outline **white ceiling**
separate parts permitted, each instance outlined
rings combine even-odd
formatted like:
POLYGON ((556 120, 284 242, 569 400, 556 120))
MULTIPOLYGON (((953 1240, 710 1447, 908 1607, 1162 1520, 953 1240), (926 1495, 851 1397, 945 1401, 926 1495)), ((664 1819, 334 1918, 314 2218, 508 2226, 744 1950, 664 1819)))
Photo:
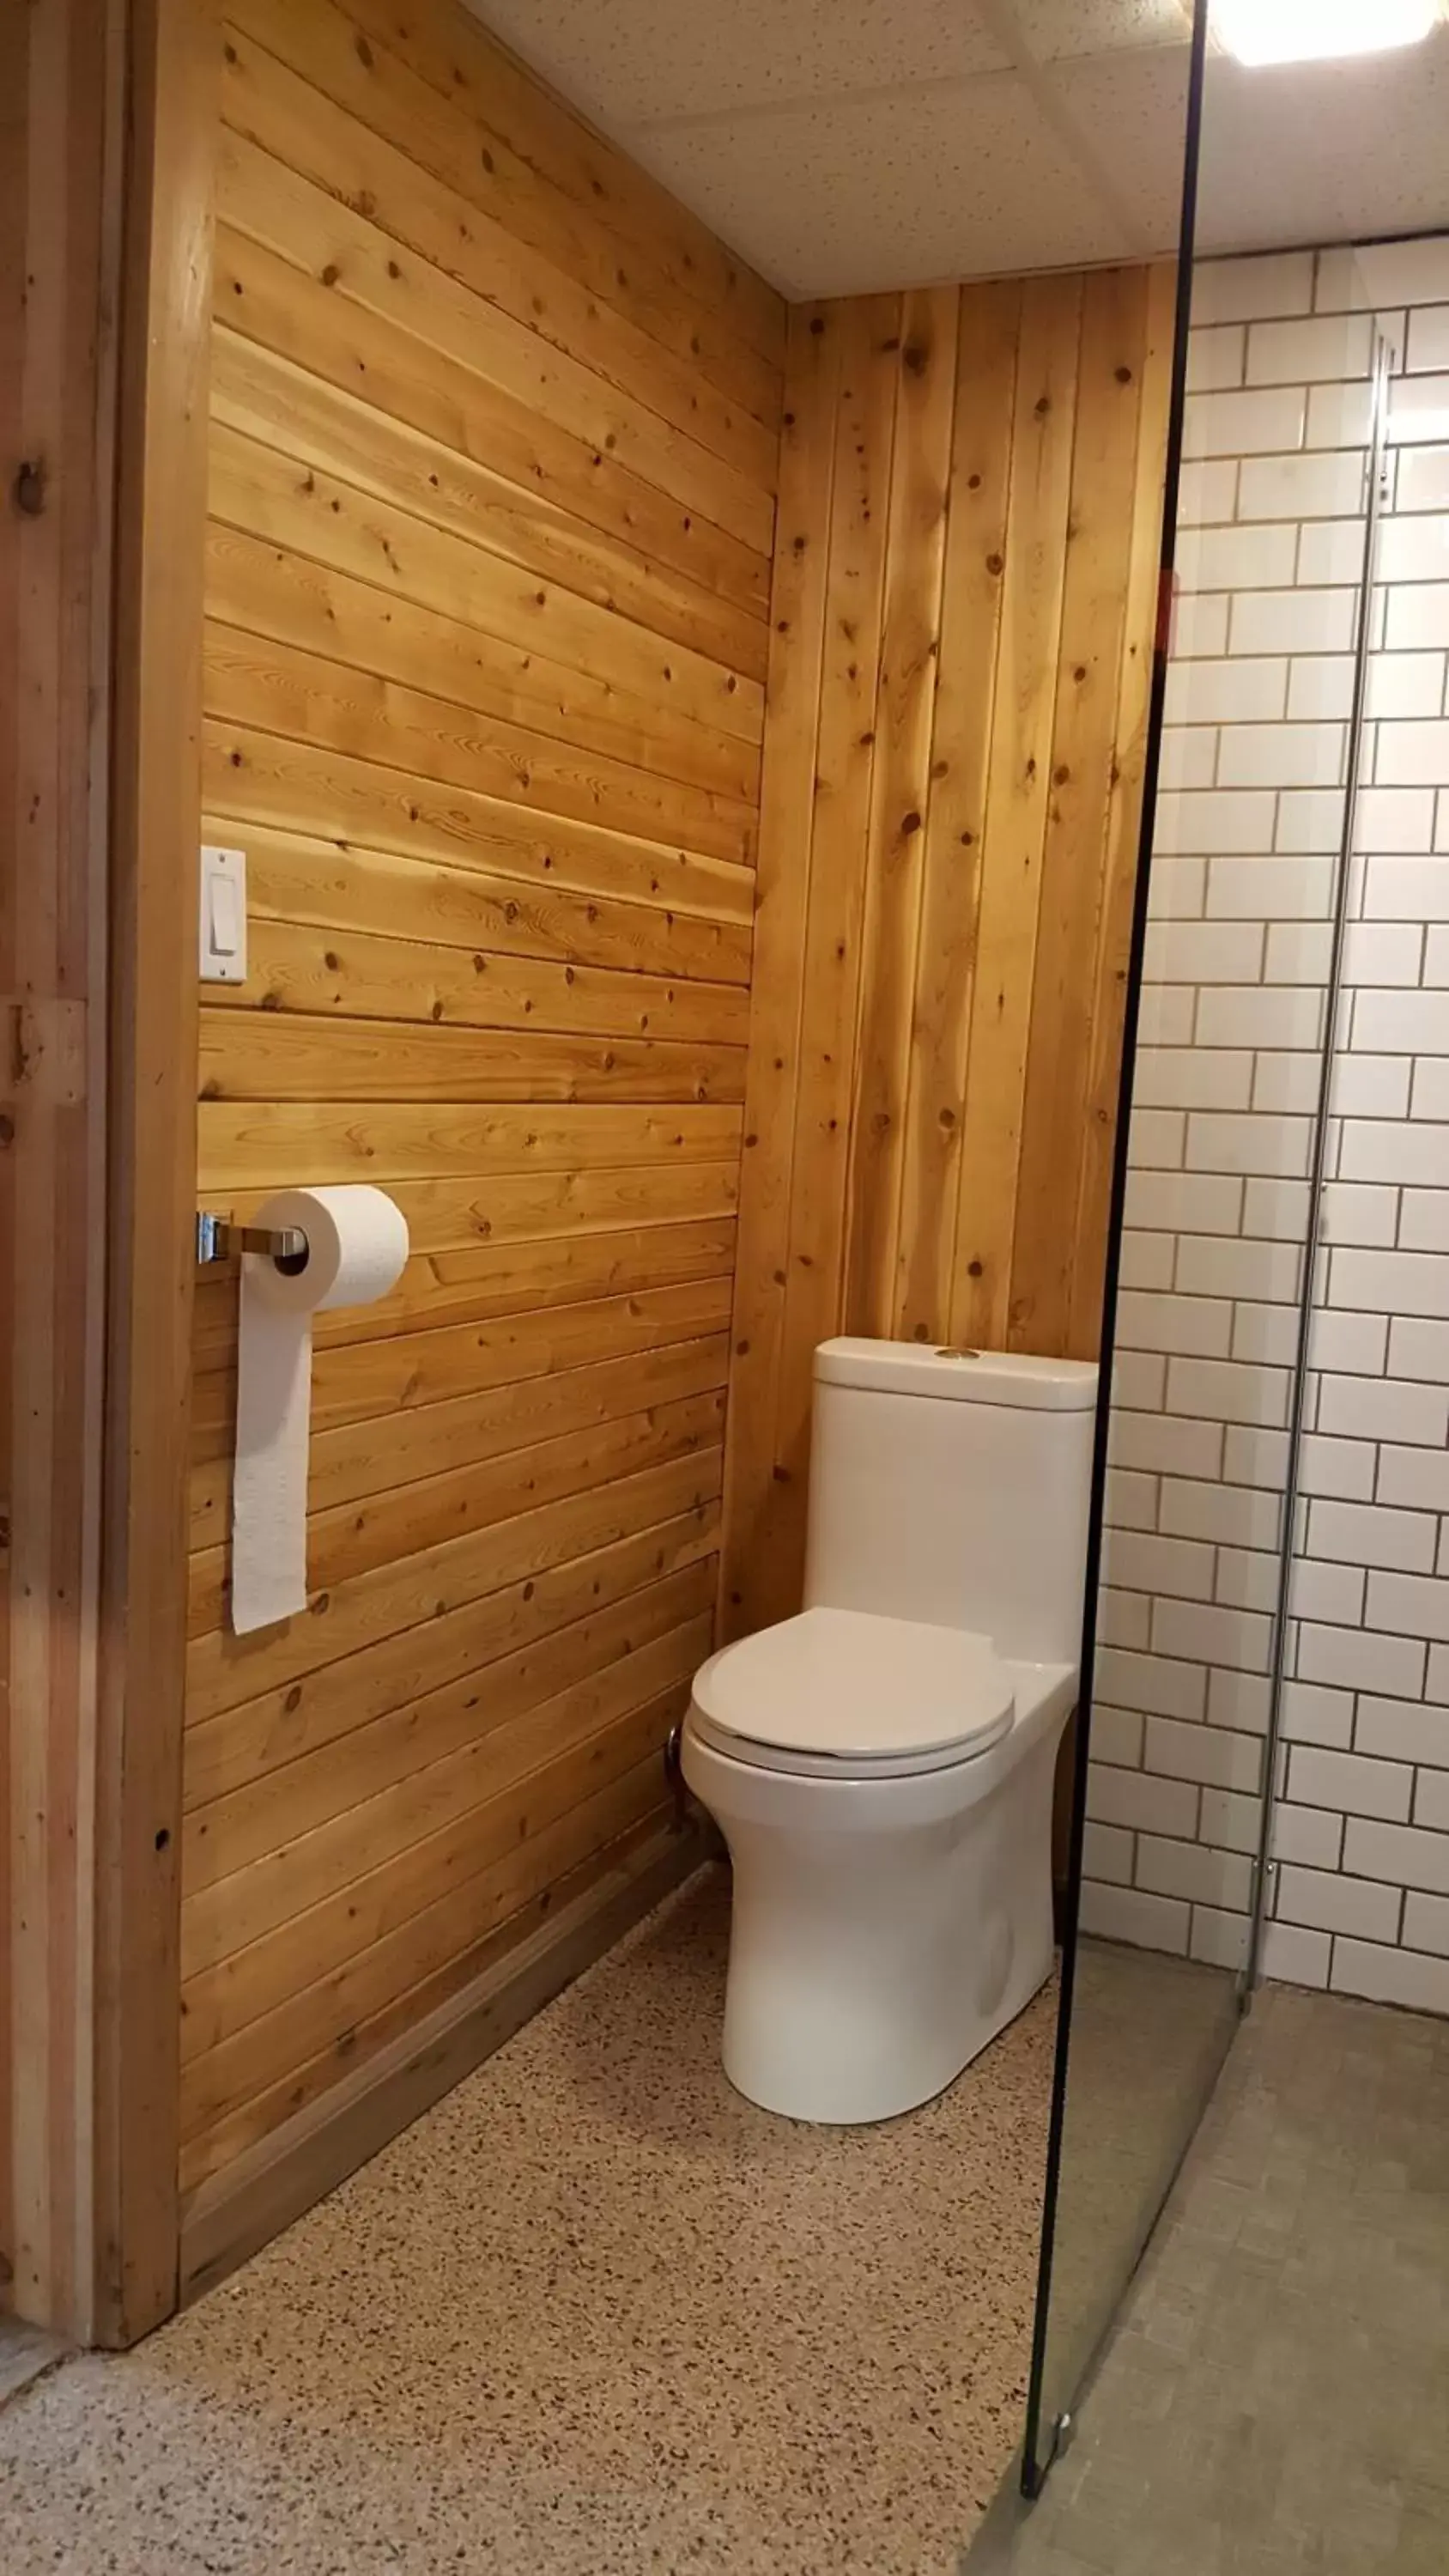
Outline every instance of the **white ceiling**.
MULTIPOLYGON (((703 0, 469 0, 488 25, 790 297, 827 295, 1161 253, 1177 243, 1191 0, 703 0)), ((1199 238, 1202 251, 1260 248, 1449 227, 1449 25, 1423 46, 1363 60, 1248 72, 1220 57, 1210 64, 1199 238)))

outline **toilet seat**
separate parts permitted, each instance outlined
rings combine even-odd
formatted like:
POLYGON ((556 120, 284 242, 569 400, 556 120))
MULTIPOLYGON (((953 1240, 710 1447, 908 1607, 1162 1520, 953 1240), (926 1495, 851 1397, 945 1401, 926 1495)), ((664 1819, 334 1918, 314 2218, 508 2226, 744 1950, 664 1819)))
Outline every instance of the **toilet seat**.
POLYGON ((1013 1680, 983 1634, 820 1606, 722 1649, 707 1661, 695 1679, 691 1724, 702 1741, 735 1760, 767 1771, 824 1777, 893 1778, 944 1769, 984 1754, 1011 1730, 1015 1704, 1013 1680))

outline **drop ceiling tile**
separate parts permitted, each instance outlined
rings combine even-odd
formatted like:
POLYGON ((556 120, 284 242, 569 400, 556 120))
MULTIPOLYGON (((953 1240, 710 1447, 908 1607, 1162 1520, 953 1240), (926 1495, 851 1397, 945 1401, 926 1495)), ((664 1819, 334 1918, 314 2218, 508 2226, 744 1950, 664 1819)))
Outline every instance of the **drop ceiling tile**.
POLYGON ((1074 126, 1088 139, 1100 163, 1110 171, 1118 202, 1133 221, 1140 255, 1159 255, 1175 249, 1179 238, 1186 139, 1189 57, 1187 47, 1157 47, 1132 54, 1057 63, 1046 76, 1074 126))
POLYGON ((998 76, 907 97, 836 102, 629 132, 625 145, 741 254, 792 296, 830 295, 1124 257, 1131 249, 1018 78, 998 76))
POLYGON ((602 118, 638 124, 676 115, 727 112, 778 99, 815 100, 845 92, 960 77, 1005 68, 1008 58, 986 31, 970 0, 712 0, 712 7, 689 6, 689 0, 470 0, 478 15, 570 98, 602 118))
POLYGON ((1371 58, 1250 70, 1219 58, 1208 65, 1198 246, 1205 252, 1331 243, 1449 226, 1449 34, 1448 30, 1421 47, 1371 58))
POLYGON ((1191 33, 1192 0, 1011 0, 1028 49, 1038 62, 1164 43, 1186 43, 1191 33))
MULTIPOLYGON (((1187 0, 718 0, 712 12, 675 0, 469 0, 480 16, 790 293, 830 293, 1170 251, 1177 237, 1187 52, 1175 39, 1187 0), (1065 137, 1054 135, 996 44, 1014 22, 1094 165, 1109 177, 1118 216, 1103 205, 1065 137)), ((1449 229, 1449 28, 1423 46, 1377 58, 1250 71, 1212 57, 1199 239, 1204 253, 1287 247, 1449 229)))

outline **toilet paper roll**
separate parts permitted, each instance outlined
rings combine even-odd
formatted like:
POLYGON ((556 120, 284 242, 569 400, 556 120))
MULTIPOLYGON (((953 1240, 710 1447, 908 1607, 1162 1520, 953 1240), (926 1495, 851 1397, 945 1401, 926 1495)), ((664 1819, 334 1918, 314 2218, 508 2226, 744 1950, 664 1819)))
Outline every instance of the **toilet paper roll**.
POLYGON ((271 1257, 248 1253, 242 1256, 236 1453, 233 1492, 231 1602, 233 1629, 242 1634, 287 1618, 307 1606, 306 1541, 312 1314, 323 1309, 370 1303, 389 1292, 403 1269, 410 1248, 406 1219, 384 1191, 364 1184, 286 1190, 270 1198, 251 1222, 270 1229, 299 1228, 307 1235, 307 1255, 300 1268, 283 1270, 271 1257))

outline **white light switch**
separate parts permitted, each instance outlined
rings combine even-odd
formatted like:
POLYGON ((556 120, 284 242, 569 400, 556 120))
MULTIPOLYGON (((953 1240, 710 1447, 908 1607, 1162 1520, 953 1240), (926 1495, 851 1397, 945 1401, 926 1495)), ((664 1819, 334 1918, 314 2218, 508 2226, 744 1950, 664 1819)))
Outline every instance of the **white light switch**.
POLYGON ((246 858, 242 849, 205 845, 201 846, 200 975, 203 980, 239 983, 246 979, 246 858))

